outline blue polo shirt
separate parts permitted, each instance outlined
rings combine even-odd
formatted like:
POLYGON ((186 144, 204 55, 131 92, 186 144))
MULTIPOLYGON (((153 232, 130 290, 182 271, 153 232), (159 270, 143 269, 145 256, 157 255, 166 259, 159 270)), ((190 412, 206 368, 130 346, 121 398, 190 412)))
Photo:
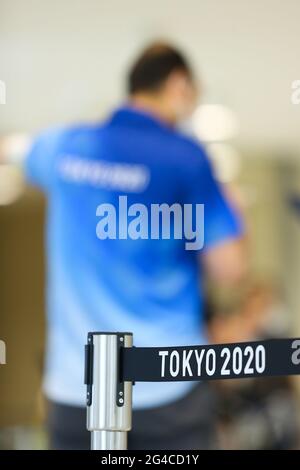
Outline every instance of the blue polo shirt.
MULTIPOLYGON (((41 187, 48 196, 47 241, 48 272, 47 277, 48 332, 44 387, 47 396, 56 402, 80 406, 85 404, 85 388, 83 384, 84 354, 83 349, 88 331, 132 331, 135 346, 167 346, 200 344, 206 341, 202 321, 203 306, 202 277, 199 260, 202 250, 186 250, 185 240, 171 235, 169 239, 145 237, 125 238, 128 216, 118 212, 120 196, 126 196, 128 205, 141 204, 150 210, 153 204, 204 204, 204 250, 241 234, 240 220, 223 196, 220 188, 214 179, 208 159, 202 146, 172 129, 151 115, 129 107, 118 109, 104 124, 84 125, 47 131, 36 139, 26 161, 26 171, 29 181, 41 187), (107 238, 99 236, 99 223, 105 207, 116 207, 117 232, 113 230, 107 238)), ((134 387, 133 400, 135 408, 159 406, 182 397, 194 386, 188 382, 139 383, 134 387)))

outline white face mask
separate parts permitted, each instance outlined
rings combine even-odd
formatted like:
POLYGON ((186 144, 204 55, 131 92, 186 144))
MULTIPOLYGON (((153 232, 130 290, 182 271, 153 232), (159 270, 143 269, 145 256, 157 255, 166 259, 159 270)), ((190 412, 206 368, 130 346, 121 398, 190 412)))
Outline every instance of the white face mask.
POLYGON ((196 91, 193 90, 191 83, 187 77, 184 76, 180 77, 176 77, 176 85, 178 89, 178 99, 174 102, 173 111, 177 122, 180 124, 180 122, 188 120, 191 116, 195 108, 196 104, 196 91))

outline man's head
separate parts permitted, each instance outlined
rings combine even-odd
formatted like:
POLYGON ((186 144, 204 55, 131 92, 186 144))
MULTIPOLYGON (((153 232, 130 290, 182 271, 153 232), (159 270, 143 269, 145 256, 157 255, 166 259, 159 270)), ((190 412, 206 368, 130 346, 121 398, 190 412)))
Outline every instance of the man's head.
POLYGON ((196 103, 197 95, 196 88, 191 69, 187 61, 180 51, 170 45, 163 43, 154 43, 145 49, 132 66, 129 72, 127 85, 129 94, 133 102, 139 105, 150 108, 157 112, 165 119, 170 122, 174 123, 183 119, 191 113, 196 103))

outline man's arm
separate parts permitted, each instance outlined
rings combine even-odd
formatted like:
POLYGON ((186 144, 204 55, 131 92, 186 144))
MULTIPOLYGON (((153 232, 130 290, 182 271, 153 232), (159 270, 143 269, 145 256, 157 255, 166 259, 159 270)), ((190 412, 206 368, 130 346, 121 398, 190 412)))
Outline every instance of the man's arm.
POLYGON ((53 128, 40 133, 33 139, 29 136, 25 134, 16 134, 2 138, 0 136, 0 163, 19 164, 23 166, 26 179, 32 184, 48 191, 55 177, 55 163, 58 151, 65 135, 65 128, 53 128))
POLYGON ((238 199, 229 188, 224 186, 217 181, 214 175, 212 166, 204 149, 200 145, 197 163, 193 172, 190 177, 190 183, 189 188, 191 192, 193 202, 204 202, 204 245, 203 249, 200 253, 200 261, 207 277, 219 287, 223 287, 235 285, 246 276, 247 266, 246 238, 245 234, 246 230, 243 211, 238 199))

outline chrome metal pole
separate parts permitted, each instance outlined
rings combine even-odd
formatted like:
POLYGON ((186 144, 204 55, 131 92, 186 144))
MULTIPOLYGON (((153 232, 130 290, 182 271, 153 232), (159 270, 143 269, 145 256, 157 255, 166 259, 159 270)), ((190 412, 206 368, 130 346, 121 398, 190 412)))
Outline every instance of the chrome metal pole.
POLYGON ((132 382, 121 382, 120 371, 120 357, 122 347, 132 347, 133 339, 131 333, 117 333, 93 332, 88 334, 88 343, 86 347, 86 362, 85 381, 87 385, 87 428, 91 433, 91 450, 127 450, 127 432, 131 429, 132 407, 132 382))

